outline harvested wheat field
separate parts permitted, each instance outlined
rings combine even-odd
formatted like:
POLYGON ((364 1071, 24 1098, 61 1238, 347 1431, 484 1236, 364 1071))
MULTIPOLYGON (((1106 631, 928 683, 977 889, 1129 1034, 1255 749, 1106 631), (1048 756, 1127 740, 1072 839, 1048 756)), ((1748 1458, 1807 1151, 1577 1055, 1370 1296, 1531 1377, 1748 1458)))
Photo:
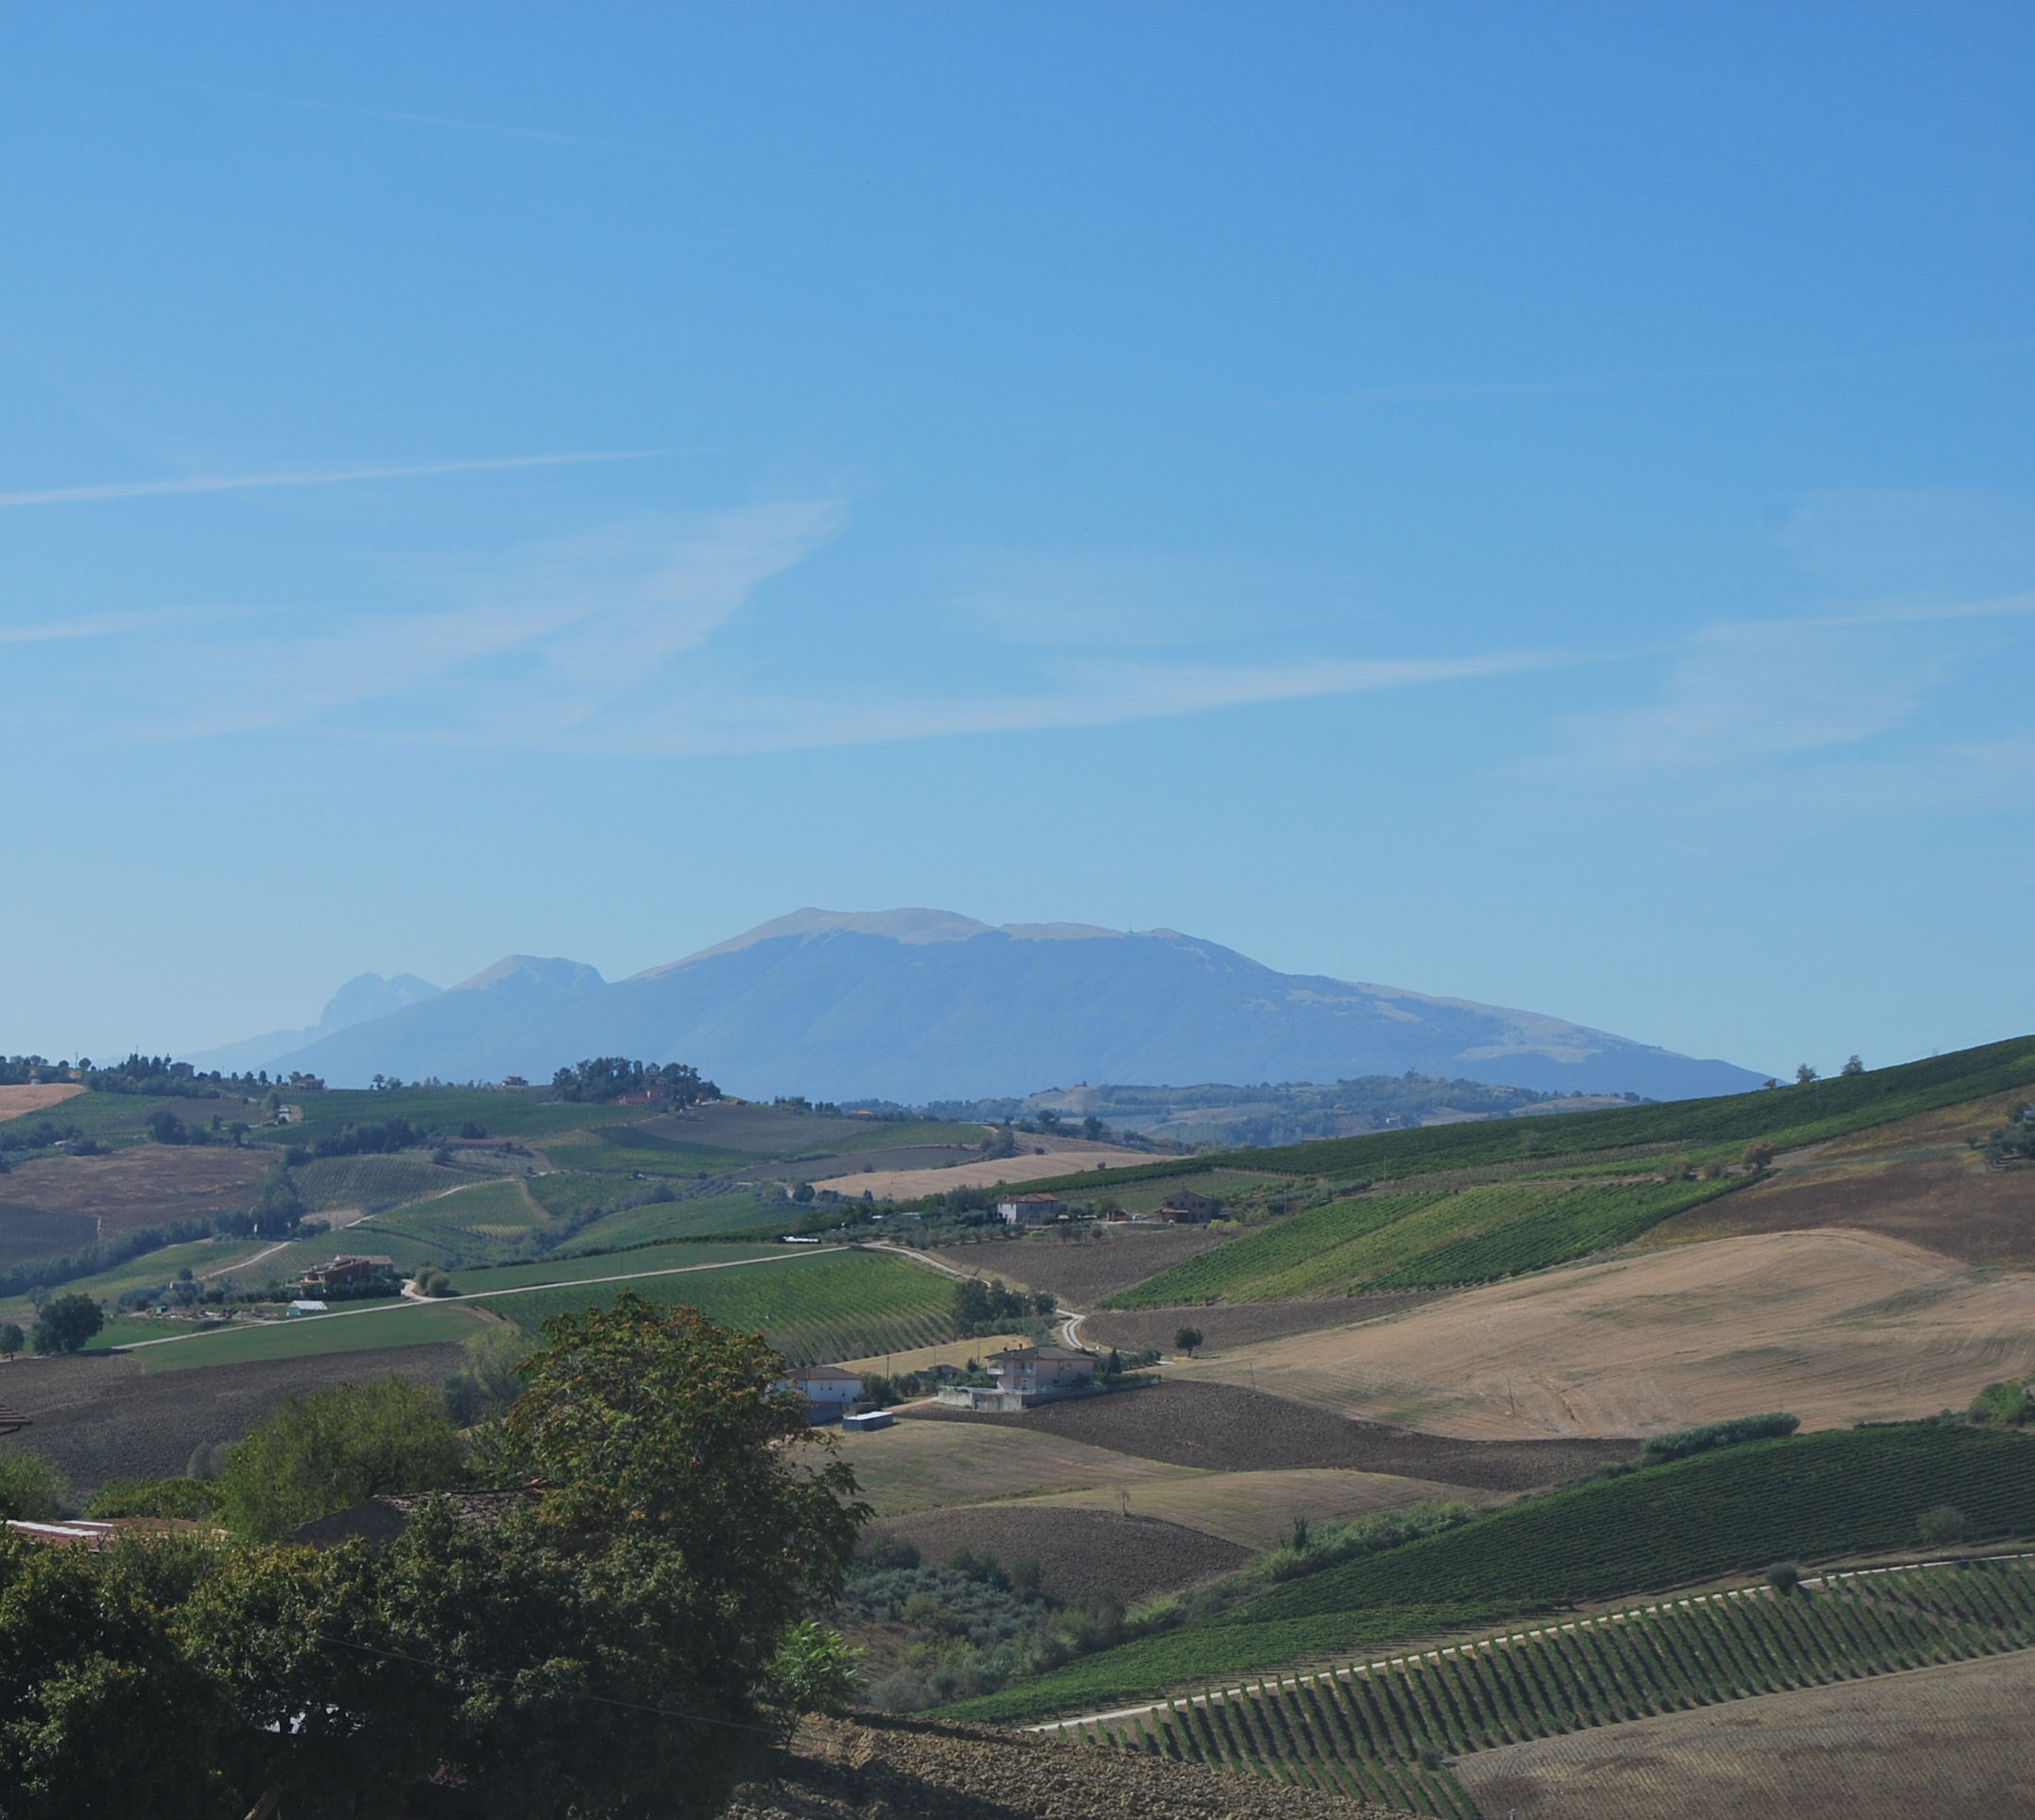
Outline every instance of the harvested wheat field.
POLYGON ((1171 1374, 1233 1383, 1250 1374, 1259 1386, 1360 1415, 1466 1438, 1637 1434, 1762 1410, 1790 1409, 1810 1428, 1916 1417, 1964 1406, 1988 1381, 2035 1374, 2035 1277, 1978 1271, 1907 1243, 1858 1230, 1817 1230, 1741 1237, 1579 1264, 1460 1293, 1426 1308, 1371 1324, 1268 1343, 1242 1360, 1173 1366, 1171 1374))
POLYGON ((807 1719, 770 1773, 743 1784, 727 1812, 730 1820, 1390 1820, 1388 1811, 1340 1797, 1141 1756, 1097 1754, 1093 1748, 1020 1733, 922 1720, 872 1717, 861 1722, 807 1719))
POLYGON ((983 1188, 1151 1163, 1150 1153, 1102 1143, 1038 1137, 1013 1156, 1000 1159, 982 1159, 933 1168, 878 1170, 865 1174, 857 1161, 852 1171, 815 1181, 814 1187, 860 1195, 865 1190, 881 1198, 911 1199, 965 1187, 983 1188))
POLYGON ((964 1506, 878 1520, 869 1533, 894 1535, 913 1544, 926 1561, 945 1561, 957 1548, 987 1554, 1006 1567, 1028 1558, 1043 1564, 1043 1590, 1053 1599, 1072 1601, 1110 1591, 1129 1605, 1220 1577, 1251 1559, 1251 1549, 1150 1515, 1121 1515, 1116 1508, 1076 1508, 1030 1501, 1012 1503, 964 1506))
POLYGON ((2035 1820, 2035 1736, 2026 1720, 2035 1699, 2035 1652, 2021 1653, 1715 1706, 1461 1757, 1452 1765, 1482 1812, 1538 1820, 1740 1820, 1742 1816, 1789 1816, 1791 1820, 1914 1820, 1923 1815, 2035 1820))
POLYGON ((0 1086, 0 1122, 44 1110, 87 1090, 81 1084, 43 1083, 0 1086))
POLYGON ((882 1516, 1096 1486, 1139 1486, 1174 1470, 1159 1463, 1056 1434, 967 1421, 952 1423, 906 1420, 887 1429, 840 1435, 840 1456, 854 1468, 865 1497, 882 1516))

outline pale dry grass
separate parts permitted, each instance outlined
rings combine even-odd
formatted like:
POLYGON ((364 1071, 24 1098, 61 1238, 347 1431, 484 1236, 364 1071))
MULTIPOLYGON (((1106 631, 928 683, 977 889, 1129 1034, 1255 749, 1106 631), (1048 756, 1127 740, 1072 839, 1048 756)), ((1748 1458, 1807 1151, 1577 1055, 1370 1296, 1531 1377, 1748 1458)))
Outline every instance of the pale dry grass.
POLYGON ((1106 1144, 1041 1136, 1022 1142, 1019 1153, 1009 1158, 981 1159, 927 1169, 878 1171, 846 1174, 814 1182, 815 1190, 829 1189, 858 1197, 866 1190, 878 1198, 911 1199, 965 1187, 985 1188, 1153 1162, 1149 1153, 1106 1144), (1044 1154, 1037 1154, 1033 1146, 1043 1146, 1044 1154))
MULTIPOLYGON (((1172 1467, 1134 1486, 1125 1485, 1130 1515, 1157 1519, 1211 1534, 1259 1552, 1289 1539, 1297 1514, 1312 1523, 1356 1519, 1430 1500, 1460 1498, 1478 1504, 1490 1499, 1487 1492, 1416 1479, 1342 1469, 1307 1469, 1224 1472, 1172 1467)), ((1118 1511, 1127 1507, 1116 1487, 1104 1485, 1051 1494, 1032 1502, 1043 1505, 1118 1511)))
POLYGON ((879 1431, 841 1435, 841 1455, 854 1467, 864 1495, 881 1516, 1035 1496, 1078 1488, 1129 1486, 1135 1497, 1140 1487, 1156 1480, 1178 1476, 1182 1469, 1029 1430, 965 1423, 908 1420, 879 1431))
POLYGON ((2035 1698, 2035 1651, 1733 1702, 1467 1755, 1453 1765, 1482 1813, 1540 1820, 1736 1820, 1744 1816, 1790 1816, 1792 1820, 1917 1820, 1925 1815, 2035 1820, 2035 1735, 2026 1719, 2035 1698))
POLYGON ((0 1086, 0 1122, 41 1111, 84 1092, 86 1088, 78 1084, 45 1083, 0 1086))
POLYGON ((1876 1233, 1827 1229, 1750 1235, 1576 1265, 1465 1292, 1394 1317, 1276 1340, 1226 1359, 1170 1366, 1169 1375, 1244 1382, 1364 1416, 1467 1438, 1637 1434, 1762 1410, 1789 1409, 1809 1428, 1915 1417, 1963 1406, 1989 1381, 2035 1374, 2035 1277, 1966 1268, 1936 1253, 1876 1233))

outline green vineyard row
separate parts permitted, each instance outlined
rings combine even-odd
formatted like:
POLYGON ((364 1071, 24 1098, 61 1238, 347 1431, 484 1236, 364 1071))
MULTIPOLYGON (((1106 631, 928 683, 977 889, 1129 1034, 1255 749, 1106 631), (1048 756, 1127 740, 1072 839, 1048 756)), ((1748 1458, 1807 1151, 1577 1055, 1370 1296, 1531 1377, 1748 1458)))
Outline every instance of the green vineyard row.
POLYGON ((1130 1308, 1222 1299, 1242 1301, 1486 1281, 1558 1263, 1635 1238, 1652 1226, 1738 1185, 1729 1178, 1716 1181, 1572 1182, 1533 1180, 1475 1187, 1452 1194, 1383 1194, 1356 1196, 1311 1208, 1174 1266, 1114 1298, 1111 1305, 1130 1308))
POLYGON ((1154 1705, 1145 1709, 1054 1726, 1099 1744, 1208 1764, 1457 1820, 1475 1820, 1475 1809, 1441 1761, 1445 1757, 1751 1696, 1961 1660, 2035 1644, 2035 1572, 2026 1556, 1823 1575, 1785 1596, 1765 1586, 1660 1603, 1387 1660, 1154 1705))

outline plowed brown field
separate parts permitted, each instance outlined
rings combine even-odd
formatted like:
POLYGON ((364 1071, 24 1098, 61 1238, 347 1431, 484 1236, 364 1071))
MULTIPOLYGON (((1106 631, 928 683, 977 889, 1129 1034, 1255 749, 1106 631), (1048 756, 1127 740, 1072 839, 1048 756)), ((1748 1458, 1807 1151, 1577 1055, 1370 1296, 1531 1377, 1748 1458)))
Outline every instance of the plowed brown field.
POLYGON ((1916 1417, 1964 1404, 1989 1381, 2035 1374, 2035 1277, 1974 1270, 1914 1245, 1864 1231, 1814 1230, 1743 1237, 1630 1255, 1471 1290, 1397 1317, 1271 1342, 1242 1357, 1169 1367, 1169 1376, 1255 1384, 1357 1415, 1466 1437, 1634 1434, 1765 1410, 1790 1409, 1810 1428, 1916 1417))
POLYGON ((244 1209, 254 1201, 275 1155, 269 1151, 216 1145, 190 1146, 143 1143, 95 1157, 51 1156, 17 1166, 0 1187, 6 1200, 56 1212, 92 1217, 102 1240, 135 1228, 244 1209))
POLYGON ((1747 1816, 1788 1816, 1790 1820, 1918 1820, 1918 1816, 1970 1816, 1972 1820, 2035 1820, 2035 1733, 2026 1723, 2035 1696, 2035 1652, 2021 1653, 1715 1706, 1466 1756, 1453 1765, 1483 1813, 1538 1820, 1743 1820, 1747 1816))

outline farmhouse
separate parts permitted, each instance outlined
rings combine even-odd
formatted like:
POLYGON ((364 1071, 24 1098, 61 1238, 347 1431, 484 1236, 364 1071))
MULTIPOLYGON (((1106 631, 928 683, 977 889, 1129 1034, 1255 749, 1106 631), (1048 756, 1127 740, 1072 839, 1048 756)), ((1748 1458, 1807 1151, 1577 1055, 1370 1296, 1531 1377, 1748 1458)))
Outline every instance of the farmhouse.
POLYGON ((1067 1210, 1065 1203, 1055 1196, 1043 1193, 1032 1193, 997 1202, 996 1211, 1006 1224, 1019 1226, 1052 1223, 1067 1210))
POLYGON ((943 1385, 937 1394, 940 1404, 983 1413, 1011 1413, 1093 1388, 1095 1362, 1093 1354, 1055 1345, 1017 1347, 991 1356, 986 1362, 988 1372, 998 1380, 994 1386, 943 1385))
POLYGON ((861 1398, 863 1390, 861 1374, 836 1366, 813 1366, 795 1372, 789 1382, 806 1399, 809 1419, 816 1421, 829 1420, 842 1414, 861 1398))
POLYGON ((394 1278, 394 1264, 389 1257, 378 1255, 346 1255, 334 1258, 328 1263, 307 1267, 300 1280, 307 1296, 360 1294, 394 1278))
POLYGON ((1186 1188, 1171 1193, 1156 1210, 1159 1218, 1169 1223, 1205 1223, 1215 1218, 1220 1210, 1220 1202, 1186 1188))

